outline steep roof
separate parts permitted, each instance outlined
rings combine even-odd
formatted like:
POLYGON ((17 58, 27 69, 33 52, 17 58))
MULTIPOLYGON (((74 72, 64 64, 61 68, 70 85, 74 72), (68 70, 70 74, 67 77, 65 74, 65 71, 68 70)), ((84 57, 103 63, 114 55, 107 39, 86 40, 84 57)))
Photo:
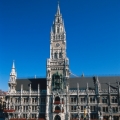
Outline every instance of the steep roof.
POLYGON ((17 83, 16 90, 20 90, 21 89, 21 85, 23 85, 23 89, 25 90, 29 90, 29 86, 31 83, 31 89, 33 90, 37 90, 38 88, 38 83, 40 86, 40 90, 46 90, 46 78, 32 78, 28 79, 17 79, 17 83))
MULTIPOLYGON (((40 85, 40 89, 42 90, 46 90, 47 83, 46 78, 32 78, 28 79, 17 79, 17 83, 16 90, 20 90, 21 89, 21 85, 23 85, 23 89, 25 90, 29 90, 29 86, 31 83, 31 89, 33 90, 37 90, 38 88, 38 84, 40 85)), ((79 84, 79 88, 82 89, 86 89, 87 85, 88 82, 88 88, 91 89, 95 89, 95 84, 94 86, 96 78, 97 77, 76 77, 74 78, 70 78, 68 81, 70 89, 76 89, 77 87, 77 83, 79 84)), ((120 76, 101 76, 99 77, 98 78, 99 81, 101 85, 102 90, 103 89, 108 89, 108 85, 110 82, 110 86, 112 89, 116 89, 117 88, 117 84, 118 80, 120 83, 120 76)))
MULTIPOLYGON (((77 83, 79 83, 79 88, 84 89, 86 89, 87 85, 88 82, 88 88, 90 89, 94 89, 94 86, 96 77, 77 77, 75 78, 70 78, 68 81, 70 88, 71 89, 76 89, 77 87, 77 83)), ((98 79, 101 85, 101 89, 108 89, 108 85, 110 82, 110 86, 112 89, 116 89, 117 87, 117 82, 120 82, 120 76, 101 76, 99 77, 98 78, 98 79)))

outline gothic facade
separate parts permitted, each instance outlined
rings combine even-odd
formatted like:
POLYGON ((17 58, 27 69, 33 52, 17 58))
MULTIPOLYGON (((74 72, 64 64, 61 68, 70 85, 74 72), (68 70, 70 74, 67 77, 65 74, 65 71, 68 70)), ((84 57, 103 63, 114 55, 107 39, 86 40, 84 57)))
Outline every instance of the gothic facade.
POLYGON ((62 16, 60 12, 60 8, 58 3, 57 13, 55 15, 55 19, 51 28, 50 37, 50 57, 47 61, 46 72, 46 78, 41 78, 19 79, 17 78, 17 74, 15 68, 14 61, 10 75, 10 79, 8 83, 9 87, 8 92, 6 96, 6 104, 3 111, 6 119, 14 120, 19 119, 24 119, 55 120, 111 120, 120 120, 120 76, 114 76, 88 77, 80 76, 82 77, 70 77, 69 63, 69 59, 67 58, 66 49, 66 33, 62 16))

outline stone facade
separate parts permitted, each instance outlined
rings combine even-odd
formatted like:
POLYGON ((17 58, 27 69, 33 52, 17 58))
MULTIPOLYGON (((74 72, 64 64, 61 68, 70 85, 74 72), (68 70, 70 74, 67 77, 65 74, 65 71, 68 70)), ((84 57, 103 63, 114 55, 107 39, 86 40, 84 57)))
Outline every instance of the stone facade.
POLYGON ((58 5, 57 12, 55 15, 55 19, 51 28, 50 37, 50 57, 51 58, 47 59, 46 78, 39 78, 21 79, 23 80, 17 79, 17 74, 15 68, 14 61, 10 75, 10 79, 8 83, 9 87, 9 90, 6 97, 6 105, 4 110, 4 114, 5 118, 13 120, 18 119, 34 119, 45 120, 43 119, 50 120, 106 120, 120 120, 120 76, 114 76, 108 77, 110 76, 102 77, 84 77, 84 76, 76 78, 71 78, 70 75, 69 64, 69 60, 66 53, 66 34, 64 24, 60 10, 59 3, 58 5))

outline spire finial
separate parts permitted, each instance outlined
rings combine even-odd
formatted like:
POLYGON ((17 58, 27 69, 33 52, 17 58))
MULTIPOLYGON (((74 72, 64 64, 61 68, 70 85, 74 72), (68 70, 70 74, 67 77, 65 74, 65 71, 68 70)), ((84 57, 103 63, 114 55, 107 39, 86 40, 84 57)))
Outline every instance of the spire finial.
POLYGON ((15 64, 13 59, 12 69, 15 69, 15 64))
POLYGON ((59 0, 58 1, 58 6, 57 11, 57 15, 60 15, 60 9, 59 4, 59 0))

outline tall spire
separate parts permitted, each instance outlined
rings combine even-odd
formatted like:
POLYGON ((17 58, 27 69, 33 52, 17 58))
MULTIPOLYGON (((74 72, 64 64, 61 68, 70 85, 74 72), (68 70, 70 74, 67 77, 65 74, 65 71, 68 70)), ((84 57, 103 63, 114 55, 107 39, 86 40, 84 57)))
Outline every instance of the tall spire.
POLYGON ((11 75, 15 75, 15 65, 13 60, 13 62, 11 72, 10 76, 11 75))
POLYGON ((13 62, 12 69, 15 69, 14 59, 13 62))
POLYGON ((10 78, 8 83, 9 87, 9 92, 15 92, 16 91, 15 88, 16 84, 16 80, 17 74, 15 70, 15 65, 13 60, 12 68, 10 74, 10 78))
POLYGON ((57 15, 60 15, 60 11, 59 0, 58 2, 57 13, 57 15))

